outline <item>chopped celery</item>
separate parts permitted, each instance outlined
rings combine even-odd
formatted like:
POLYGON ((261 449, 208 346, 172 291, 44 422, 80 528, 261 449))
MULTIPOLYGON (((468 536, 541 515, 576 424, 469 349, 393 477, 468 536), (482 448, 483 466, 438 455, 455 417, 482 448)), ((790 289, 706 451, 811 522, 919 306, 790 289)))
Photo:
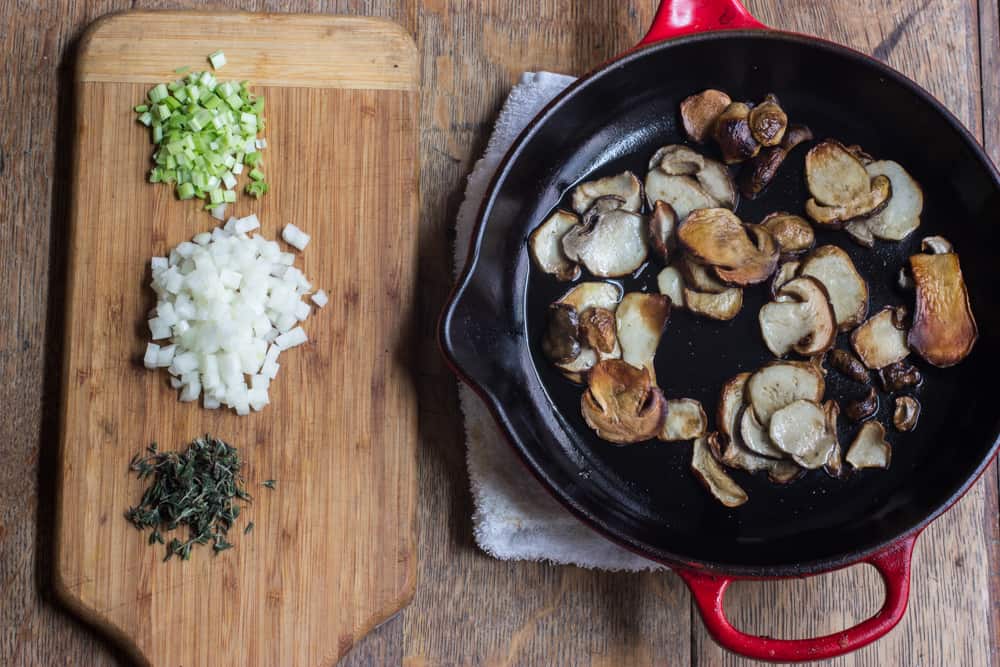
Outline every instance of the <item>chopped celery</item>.
POLYGON ((224 66, 227 62, 224 54, 221 50, 215 52, 208 56, 208 58, 213 68, 217 70, 224 66))
POLYGON ((177 194, 178 198, 183 200, 192 198, 194 196, 195 192, 194 186, 190 183, 181 183, 177 188, 177 194))

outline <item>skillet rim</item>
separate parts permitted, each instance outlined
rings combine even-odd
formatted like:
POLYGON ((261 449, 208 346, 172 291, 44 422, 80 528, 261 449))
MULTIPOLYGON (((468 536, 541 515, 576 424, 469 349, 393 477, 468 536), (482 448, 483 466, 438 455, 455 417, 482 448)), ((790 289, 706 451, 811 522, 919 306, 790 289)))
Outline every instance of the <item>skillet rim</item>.
POLYGON ((545 105, 517 136, 497 167, 478 211, 464 267, 449 296, 438 322, 438 344, 447 364, 459 379, 468 386, 487 407, 507 443, 527 470, 539 481, 546 492, 587 526, 620 546, 648 559, 667 565, 722 574, 737 578, 765 578, 809 575, 836 570, 865 560, 909 539, 914 539, 930 524, 959 501, 979 479, 1000 451, 1000 425, 994 428, 993 441, 978 464, 957 489, 919 519, 900 531, 880 538, 868 546, 809 561, 774 565, 744 565, 683 557, 640 541, 589 512, 554 481, 543 467, 536 464, 508 421, 505 408, 489 389, 466 372, 459 361, 461 345, 454 343, 454 332, 462 327, 456 323, 455 311, 477 276, 482 242, 500 187, 510 173, 513 164, 540 128, 581 90, 606 76, 613 76, 616 69, 634 61, 677 46, 706 41, 720 41, 735 37, 786 42, 802 47, 828 51, 868 68, 908 90, 926 104, 955 131, 991 179, 996 193, 1000 193, 1000 173, 976 138, 946 106, 912 79, 867 54, 826 39, 768 28, 728 30, 692 34, 636 47, 607 61, 581 76, 545 105))

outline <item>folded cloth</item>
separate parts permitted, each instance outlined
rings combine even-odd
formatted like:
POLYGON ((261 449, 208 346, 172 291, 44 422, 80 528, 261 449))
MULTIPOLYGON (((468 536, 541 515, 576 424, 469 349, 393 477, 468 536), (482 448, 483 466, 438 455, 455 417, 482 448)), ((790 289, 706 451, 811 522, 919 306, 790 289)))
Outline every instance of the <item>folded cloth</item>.
MULTIPOLYGON (((583 524, 552 498, 536 479, 527 473, 481 400, 465 385, 460 386, 460 401, 465 420, 467 447, 467 463, 475 509, 473 517, 475 539, 481 549, 492 556, 506 560, 540 560, 591 568, 634 571, 658 569, 664 567, 618 546, 583 524)), ((543 72, 525 73, 509 95, 498 117, 484 156, 478 161, 468 179, 464 199, 457 216, 455 255, 456 276, 463 269, 477 215, 489 184, 502 158, 523 128, 547 103, 575 79, 568 76, 543 72)))

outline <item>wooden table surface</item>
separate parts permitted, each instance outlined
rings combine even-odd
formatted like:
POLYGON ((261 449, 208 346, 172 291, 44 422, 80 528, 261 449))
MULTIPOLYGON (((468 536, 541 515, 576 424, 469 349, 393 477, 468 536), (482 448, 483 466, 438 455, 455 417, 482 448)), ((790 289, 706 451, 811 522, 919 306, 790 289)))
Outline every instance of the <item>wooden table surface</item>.
MULTIPOLYGON (((373 0, 230 2, 210 5, 261 11, 315 11, 390 16, 414 34, 422 54, 421 185, 419 340, 420 421, 419 586, 411 606, 355 645, 343 665, 738 665, 746 662, 718 650, 706 634, 679 579, 671 574, 611 574, 532 563, 499 562, 483 555, 473 544, 462 432, 455 382, 435 351, 435 320, 450 287, 452 224, 471 165, 480 155, 503 97, 522 71, 542 69, 579 74, 637 42, 650 22, 656 0, 373 0)), ((62 346, 67 211, 68 147, 71 142, 71 75, 75 42, 89 22, 105 13, 137 7, 205 7, 194 2, 132 0, 0 1, 0 46, 5 60, 0 78, 0 401, 0 665, 125 665, 125 656, 54 604, 50 584, 55 455, 62 346)), ((937 96, 983 141, 996 162, 1000 156, 1000 18, 996 0, 751 0, 746 4, 765 24, 826 37, 869 53, 911 76, 937 96)), ((1000 534, 997 473, 995 464, 972 491, 917 541, 911 606, 902 624, 882 642, 833 663, 839 665, 1000 666, 1000 534)), ((735 585, 726 604, 739 627, 788 638, 835 631, 872 613, 881 602, 881 588, 871 568, 859 567, 805 581, 735 585)))

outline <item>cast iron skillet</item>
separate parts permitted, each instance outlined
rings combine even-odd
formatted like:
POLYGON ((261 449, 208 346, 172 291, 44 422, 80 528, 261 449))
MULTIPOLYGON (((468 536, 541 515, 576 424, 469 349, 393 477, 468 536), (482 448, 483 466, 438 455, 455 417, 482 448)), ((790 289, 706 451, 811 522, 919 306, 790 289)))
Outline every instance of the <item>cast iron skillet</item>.
MULTIPOLYGON (((709 631, 723 647, 753 658, 785 661, 825 658, 855 650, 886 634, 902 617, 908 600, 910 554, 917 535, 973 484, 997 451, 1000 417, 989 389, 1000 363, 1000 310, 994 290, 1000 234, 1000 177, 973 138, 943 106, 906 77, 861 54, 826 41, 765 29, 735 0, 664 0, 649 34, 638 47, 578 81, 534 119, 506 156, 483 203, 467 266, 441 319, 440 346, 456 373, 482 397, 525 464, 560 502, 594 529, 639 554, 672 565, 689 585, 709 631), (792 120, 810 125, 818 138, 833 137, 904 164, 925 189, 923 225, 909 240, 867 250, 851 245, 843 233, 820 232, 818 243, 835 243, 848 251, 871 286, 871 313, 888 304, 908 303, 911 298, 893 288, 896 272, 927 234, 942 234, 955 243, 981 333, 972 355, 955 368, 941 370, 921 365, 926 379, 918 394, 924 410, 916 431, 906 434, 889 433, 894 452, 889 470, 859 472, 844 480, 831 480, 819 470, 784 488, 741 472, 732 473, 749 493, 751 501, 735 511, 720 506, 689 472, 690 447, 683 444, 653 443, 620 448, 598 440, 579 415, 580 392, 550 368, 537 349, 546 305, 569 288, 532 269, 525 239, 578 181, 628 169, 644 175, 647 158, 661 145, 683 140, 676 111, 681 98, 708 87, 727 90, 734 98, 756 100, 775 91, 792 120), (723 616, 723 591, 734 578, 804 576, 860 562, 870 562, 881 572, 887 591, 884 607, 873 617, 840 633, 812 639, 778 640, 741 634, 723 616)), ((732 323, 714 323, 674 311, 657 355, 657 376, 667 397, 693 396, 713 414, 720 384, 738 372, 757 368, 770 357, 759 336, 755 317, 767 289, 748 288, 742 314, 732 323)), ((742 201, 737 214, 753 223, 775 209, 801 212, 806 195, 802 171, 805 148, 799 148, 782 167, 777 179, 757 202, 742 201)), ((827 396, 843 398, 860 394, 859 387, 829 373, 827 396)), ((654 289, 658 265, 623 282, 627 290, 654 289)), ((878 417, 889 424, 892 405, 885 400, 878 417)), ((848 442, 854 430, 842 419, 841 442, 848 442)))

